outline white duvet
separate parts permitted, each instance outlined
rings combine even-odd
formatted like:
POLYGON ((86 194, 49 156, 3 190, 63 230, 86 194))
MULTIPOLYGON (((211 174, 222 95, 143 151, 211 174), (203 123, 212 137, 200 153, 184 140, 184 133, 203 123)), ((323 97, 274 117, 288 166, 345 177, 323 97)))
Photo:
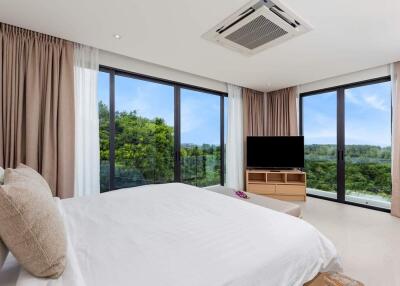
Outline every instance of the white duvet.
POLYGON ((330 241, 309 224, 299 219, 252 204, 199 188, 176 183, 161 185, 152 185, 115 191, 97 196, 65 200, 58 203, 65 220, 69 240, 67 269, 59 280, 36 279, 22 270, 17 281, 18 286, 54 285, 61 286, 117 286, 121 285, 158 286, 291 286, 302 285, 316 276, 319 272, 340 270, 340 266, 335 248, 330 241))

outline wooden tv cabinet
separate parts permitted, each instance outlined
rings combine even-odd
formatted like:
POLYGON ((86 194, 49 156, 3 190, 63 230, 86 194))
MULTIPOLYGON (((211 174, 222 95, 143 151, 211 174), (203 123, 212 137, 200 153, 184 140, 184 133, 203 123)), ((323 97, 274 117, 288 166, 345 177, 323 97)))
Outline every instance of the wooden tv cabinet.
POLYGON ((248 192, 266 196, 282 200, 295 201, 306 201, 306 173, 298 170, 270 170, 246 169, 246 191, 248 192))

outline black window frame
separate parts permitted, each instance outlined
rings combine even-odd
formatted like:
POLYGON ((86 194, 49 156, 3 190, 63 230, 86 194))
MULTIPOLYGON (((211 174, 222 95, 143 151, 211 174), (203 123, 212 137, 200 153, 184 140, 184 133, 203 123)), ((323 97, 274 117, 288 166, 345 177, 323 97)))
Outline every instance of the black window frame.
POLYGON ((336 92, 337 98, 337 112, 336 116, 337 124, 337 128, 336 132, 337 136, 337 199, 307 193, 307 196, 354 206, 390 213, 390 209, 382 208, 374 206, 351 202, 345 200, 345 192, 346 194, 345 185, 345 90, 348 89, 392 81, 390 75, 346 84, 345 84, 302 93, 299 96, 299 121, 300 135, 304 136, 303 131, 303 101, 304 97, 316 95, 331 92, 336 92))
POLYGON ((225 148, 224 111, 224 98, 229 96, 227 93, 215 90, 192 85, 142 74, 108 66, 100 65, 99 72, 104 72, 109 74, 109 101, 110 110, 109 143, 110 147, 109 154, 109 161, 110 165, 109 170, 109 186, 108 191, 120 189, 115 187, 115 77, 120 76, 161 84, 173 87, 174 91, 174 182, 182 182, 181 173, 181 158, 180 154, 181 142, 181 90, 184 89, 216 95, 220 97, 220 185, 224 186, 225 179, 225 175, 224 171, 225 167, 225 148))

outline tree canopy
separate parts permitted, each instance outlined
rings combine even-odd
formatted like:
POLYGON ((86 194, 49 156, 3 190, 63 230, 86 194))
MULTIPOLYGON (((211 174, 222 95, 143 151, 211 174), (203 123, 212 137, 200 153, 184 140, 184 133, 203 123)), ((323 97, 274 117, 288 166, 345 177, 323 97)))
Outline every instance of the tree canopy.
MULTIPOLYGON (((172 182, 174 178, 174 128, 170 126, 161 118, 150 119, 138 115, 136 111, 130 112, 115 112, 115 119, 115 183, 117 188, 129 187, 151 183, 159 183, 172 182)), ((180 152, 181 156, 181 172, 183 182, 200 186, 210 185, 219 183, 220 171, 220 146, 205 144, 200 145, 192 144, 182 144, 180 152)), ((109 108, 103 102, 99 102, 100 130, 101 183, 102 191, 108 190, 109 178, 110 134, 110 117, 109 108)))

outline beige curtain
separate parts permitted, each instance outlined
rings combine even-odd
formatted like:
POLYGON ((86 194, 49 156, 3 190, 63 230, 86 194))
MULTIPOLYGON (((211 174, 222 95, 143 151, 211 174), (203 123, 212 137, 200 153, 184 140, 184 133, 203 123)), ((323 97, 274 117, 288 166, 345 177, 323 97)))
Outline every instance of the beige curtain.
POLYGON ((291 87, 267 93, 266 102, 266 122, 267 122, 265 134, 269 136, 294 136, 298 135, 297 112, 297 106, 296 102, 297 98, 296 89, 295 87, 291 87))
POLYGON ((294 136, 298 135, 297 113, 297 95, 295 87, 291 87, 265 94, 264 93, 249 89, 243 89, 244 127, 244 136, 294 136))
POLYGON ((395 216, 400 217, 400 76, 400 62, 395 62, 397 63, 392 64, 392 108, 393 115, 392 116, 392 155, 392 191, 391 214, 395 216))
POLYGON ((0 119, 0 165, 4 167, 15 167, 19 162, 23 162, 39 171, 48 182, 54 194, 63 198, 72 196, 74 184, 74 97, 73 44, 67 41, 4 24, 0 24, 0 106, 1 110, 0 119))
POLYGON ((250 89, 244 88, 243 91, 243 112, 244 134, 245 138, 248 136, 262 136, 266 134, 266 130, 267 126, 266 117, 265 97, 264 93, 250 89))
POLYGON ((298 135, 297 115, 297 99, 296 88, 292 87, 272 92, 266 94, 254 90, 243 88, 243 122, 244 126, 243 130, 245 143, 244 146, 244 169, 248 168, 246 165, 247 157, 246 148, 247 142, 246 140, 247 136, 294 136, 298 135))
MULTIPOLYGON (((266 129, 265 98, 265 94, 261 92, 251 89, 243 88, 242 92, 243 98, 243 136, 244 142, 243 159, 244 157, 243 165, 243 169, 246 170, 247 154, 246 148, 247 144, 247 136, 261 136, 265 135, 266 129)), ((243 172, 243 179, 245 182, 245 172, 243 172)), ((244 184, 244 190, 246 187, 244 184)))

